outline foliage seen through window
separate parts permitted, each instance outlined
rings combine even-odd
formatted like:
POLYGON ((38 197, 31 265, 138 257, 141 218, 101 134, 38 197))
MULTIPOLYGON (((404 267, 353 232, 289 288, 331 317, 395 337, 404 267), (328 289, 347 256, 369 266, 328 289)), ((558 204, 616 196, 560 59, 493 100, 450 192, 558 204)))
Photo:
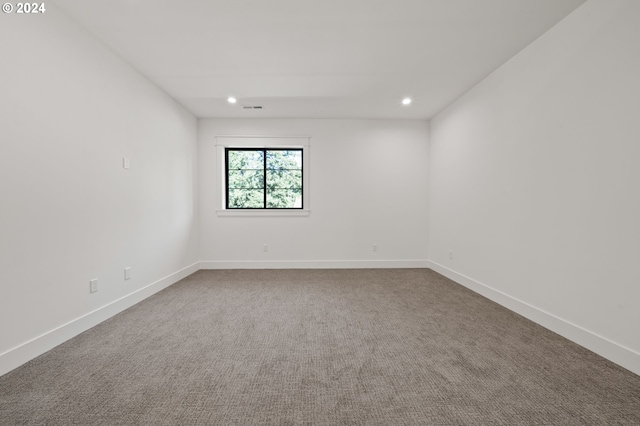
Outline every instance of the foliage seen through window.
POLYGON ((240 148, 226 148, 226 209, 302 209, 303 184, 302 179, 302 149, 240 148))

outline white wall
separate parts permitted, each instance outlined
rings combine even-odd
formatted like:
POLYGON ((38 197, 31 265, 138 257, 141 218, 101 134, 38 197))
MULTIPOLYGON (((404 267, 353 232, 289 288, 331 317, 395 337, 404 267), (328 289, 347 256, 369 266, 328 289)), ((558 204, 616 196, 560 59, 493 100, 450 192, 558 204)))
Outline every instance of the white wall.
POLYGON ((196 185, 197 122, 195 118, 64 15, 50 2, 44 15, 0 15, 0 195, 0 370, 1 374, 148 295, 190 271, 188 267, 198 260, 196 185), (99 278, 99 292, 89 294, 89 279, 99 278), (123 281, 123 267, 132 267, 132 280, 123 281), (131 170, 122 169, 122 157, 131 158, 131 170))
POLYGON ((590 0, 432 120, 431 124, 430 177, 429 255, 433 268, 520 312, 640 374, 640 185, 640 145, 638 121, 640 106, 640 2, 633 0, 590 0))
POLYGON ((204 267, 333 267, 426 266, 427 252, 427 230, 426 222, 428 193, 425 183, 427 179, 428 125, 426 121, 378 120, 277 120, 201 119, 199 123, 199 170, 201 213, 201 257, 204 267), (310 195, 310 215, 306 217, 219 217, 216 212, 220 205, 215 186, 221 173, 216 163, 215 135, 310 136, 310 195), (263 244, 269 245, 269 252, 263 252, 263 244), (378 244, 378 251, 372 252, 372 244, 378 244))

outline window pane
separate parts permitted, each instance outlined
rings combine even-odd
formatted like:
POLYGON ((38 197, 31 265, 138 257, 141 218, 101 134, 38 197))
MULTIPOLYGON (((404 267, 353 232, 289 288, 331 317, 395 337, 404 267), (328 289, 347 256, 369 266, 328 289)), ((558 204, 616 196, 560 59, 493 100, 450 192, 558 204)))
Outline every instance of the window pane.
POLYGON ((302 189, 278 189, 276 190, 267 190, 267 208, 302 208, 302 189))
POLYGON ((287 170, 302 170, 302 150, 267 150, 267 169, 274 170, 284 169, 287 170))
POLYGON ((302 149, 236 148, 226 149, 226 166, 227 172, 226 179, 228 199, 226 208, 233 209, 245 208, 250 209, 279 208, 302 209, 302 149))
POLYGON ((230 187, 229 191, 228 208, 264 208, 264 193, 262 189, 253 190, 239 189, 231 189, 230 187))
POLYGON ((228 170, 237 169, 258 169, 262 170, 264 167, 264 153, 262 150, 258 151, 252 150, 228 150, 228 170))
POLYGON ((267 188, 271 190, 278 189, 298 189, 302 188, 302 171, 298 170, 267 170, 267 188))
POLYGON ((264 186, 264 172, 262 169, 258 170, 231 170, 230 168, 228 176, 228 187, 231 189, 262 189, 264 186))

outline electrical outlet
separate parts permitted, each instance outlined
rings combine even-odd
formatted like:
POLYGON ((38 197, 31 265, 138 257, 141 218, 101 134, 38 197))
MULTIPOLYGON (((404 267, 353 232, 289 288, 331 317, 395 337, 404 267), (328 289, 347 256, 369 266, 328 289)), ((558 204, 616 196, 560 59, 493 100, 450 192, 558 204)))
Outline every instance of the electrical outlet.
POLYGON ((268 246, 269 245, 265 244, 263 246, 263 252, 268 252, 269 250, 268 246))
POLYGON ((94 293, 98 291, 98 279, 94 279, 90 280, 90 293, 94 293))
POLYGON ((128 280, 131 279, 131 267, 126 267, 124 270, 124 280, 128 280))
POLYGON ((377 244, 373 244, 372 247, 372 251, 375 252, 378 250, 378 246, 377 244))
POLYGON ((126 169, 130 169, 130 159, 127 157, 123 157, 123 168, 126 169))
POLYGON ((452 260, 453 260, 453 250, 449 250, 449 259, 452 260))

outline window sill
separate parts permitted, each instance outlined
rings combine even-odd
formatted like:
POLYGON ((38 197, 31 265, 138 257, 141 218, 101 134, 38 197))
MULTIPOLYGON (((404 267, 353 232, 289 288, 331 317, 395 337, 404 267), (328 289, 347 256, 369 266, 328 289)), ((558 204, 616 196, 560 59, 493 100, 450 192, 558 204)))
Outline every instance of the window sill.
POLYGON ((273 210, 233 209, 227 209, 225 210, 217 210, 216 213, 218 217, 295 217, 293 216, 301 217, 310 216, 310 210, 273 210))

